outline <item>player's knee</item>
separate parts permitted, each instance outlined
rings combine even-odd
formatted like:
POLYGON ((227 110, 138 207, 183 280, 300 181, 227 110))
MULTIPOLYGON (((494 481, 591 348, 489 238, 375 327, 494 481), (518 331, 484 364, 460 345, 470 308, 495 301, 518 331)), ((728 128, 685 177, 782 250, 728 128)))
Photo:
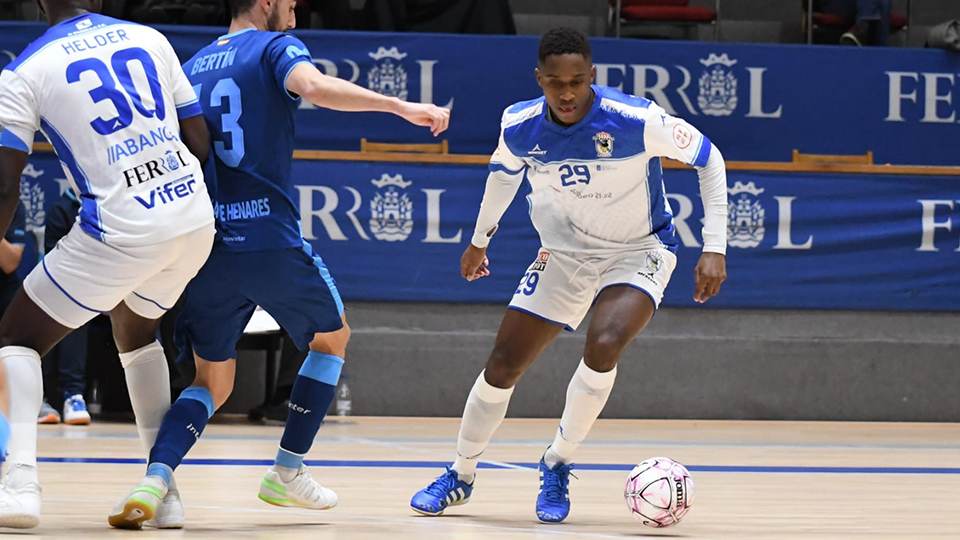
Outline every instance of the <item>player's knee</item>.
POLYGON ((196 381, 196 385, 205 387, 210 393, 213 400, 215 409, 219 409, 231 395, 233 388, 233 381, 213 380, 205 380, 201 381, 196 381))
POLYGON ((310 350, 345 358, 346 349, 351 336, 351 331, 349 325, 344 321, 341 329, 334 332, 318 334, 316 334, 313 341, 310 345, 310 350))
POLYGON ((596 371, 604 372, 609 371, 615 367, 620 356, 629 341, 617 332, 611 331, 601 332, 594 336, 588 336, 584 356, 584 360, 588 367, 596 371))
POLYGON ((194 382, 194 386, 201 386, 207 389, 210 393, 216 409, 223 405, 231 394, 234 386, 235 372, 235 360, 231 359, 224 362, 216 362, 198 361, 197 372, 194 382))
POLYGON ((494 348, 490 358, 485 368, 485 381, 498 388, 510 388, 516 385, 526 370, 524 362, 518 362, 516 358, 503 348, 498 346, 494 348))

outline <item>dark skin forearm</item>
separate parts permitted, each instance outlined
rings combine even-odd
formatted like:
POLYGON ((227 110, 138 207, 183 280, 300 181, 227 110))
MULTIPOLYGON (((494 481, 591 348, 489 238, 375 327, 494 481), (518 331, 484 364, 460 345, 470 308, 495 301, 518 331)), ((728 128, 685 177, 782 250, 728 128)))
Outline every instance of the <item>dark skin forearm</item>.
POLYGON ((20 200, 20 184, 22 172, 27 163, 28 153, 5 147, 0 147, 0 231, 5 231, 9 228, 20 200))
POLYGON ((200 161, 201 165, 205 163, 208 158, 210 147, 210 139, 209 132, 202 114, 179 120, 182 140, 192 154, 200 161))

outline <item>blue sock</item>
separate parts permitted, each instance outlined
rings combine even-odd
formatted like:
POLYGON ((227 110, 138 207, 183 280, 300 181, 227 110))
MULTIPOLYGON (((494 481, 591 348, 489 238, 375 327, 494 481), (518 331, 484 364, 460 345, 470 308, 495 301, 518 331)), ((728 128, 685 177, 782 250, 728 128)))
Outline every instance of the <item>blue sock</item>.
POLYGON ((215 411, 213 399, 209 391, 203 387, 189 387, 183 391, 177 400, 166 414, 161 424, 156 441, 150 453, 148 474, 158 474, 159 469, 153 467, 157 464, 162 464, 172 471, 178 467, 186 454, 199 438, 209 419, 215 411))
POLYGON ((9 442, 10 432, 10 424, 4 415, 0 412, 0 463, 4 462, 6 457, 7 442, 9 442))
POLYGON ((291 394, 287 420, 276 461, 276 465, 298 470, 302 464, 303 456, 308 452, 319 429, 323 419, 333 400, 344 360, 336 356, 312 351, 308 355, 295 381, 291 394))

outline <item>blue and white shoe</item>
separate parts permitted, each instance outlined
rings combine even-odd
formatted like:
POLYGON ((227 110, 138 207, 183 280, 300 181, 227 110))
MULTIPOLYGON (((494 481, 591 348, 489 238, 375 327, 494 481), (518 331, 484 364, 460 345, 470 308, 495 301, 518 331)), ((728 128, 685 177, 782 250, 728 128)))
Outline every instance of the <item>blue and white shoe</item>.
POLYGON ((540 491, 537 499, 536 508, 537 517, 543 523, 558 523, 566 519, 570 511, 570 506, 568 486, 573 464, 558 463, 552 468, 548 468, 542 458, 539 464, 540 478, 540 491))
POLYGON ((448 506, 459 506, 469 502, 475 482, 469 484, 460 480, 457 472, 449 467, 446 467, 447 472, 436 479, 428 486, 414 495, 411 501, 411 508, 418 513, 430 516, 440 516, 448 506))
POLYGON ((72 425, 87 425, 91 423, 91 417, 88 411, 84 398, 82 394, 77 394, 73 395, 65 394, 65 399, 63 409, 63 420, 65 424, 72 425))

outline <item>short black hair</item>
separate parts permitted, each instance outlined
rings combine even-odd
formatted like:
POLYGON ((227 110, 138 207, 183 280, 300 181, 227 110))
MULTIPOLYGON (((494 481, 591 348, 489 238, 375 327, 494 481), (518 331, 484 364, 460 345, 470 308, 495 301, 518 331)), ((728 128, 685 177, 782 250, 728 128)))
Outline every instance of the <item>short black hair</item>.
POLYGON ((591 49, 587 36, 582 32, 575 29, 563 27, 558 27, 550 30, 542 36, 539 47, 539 53, 538 58, 540 63, 544 62, 549 55, 581 54, 588 62, 591 58, 591 49))
POLYGON ((225 0, 231 17, 235 17, 248 11, 254 6, 256 0, 225 0))

